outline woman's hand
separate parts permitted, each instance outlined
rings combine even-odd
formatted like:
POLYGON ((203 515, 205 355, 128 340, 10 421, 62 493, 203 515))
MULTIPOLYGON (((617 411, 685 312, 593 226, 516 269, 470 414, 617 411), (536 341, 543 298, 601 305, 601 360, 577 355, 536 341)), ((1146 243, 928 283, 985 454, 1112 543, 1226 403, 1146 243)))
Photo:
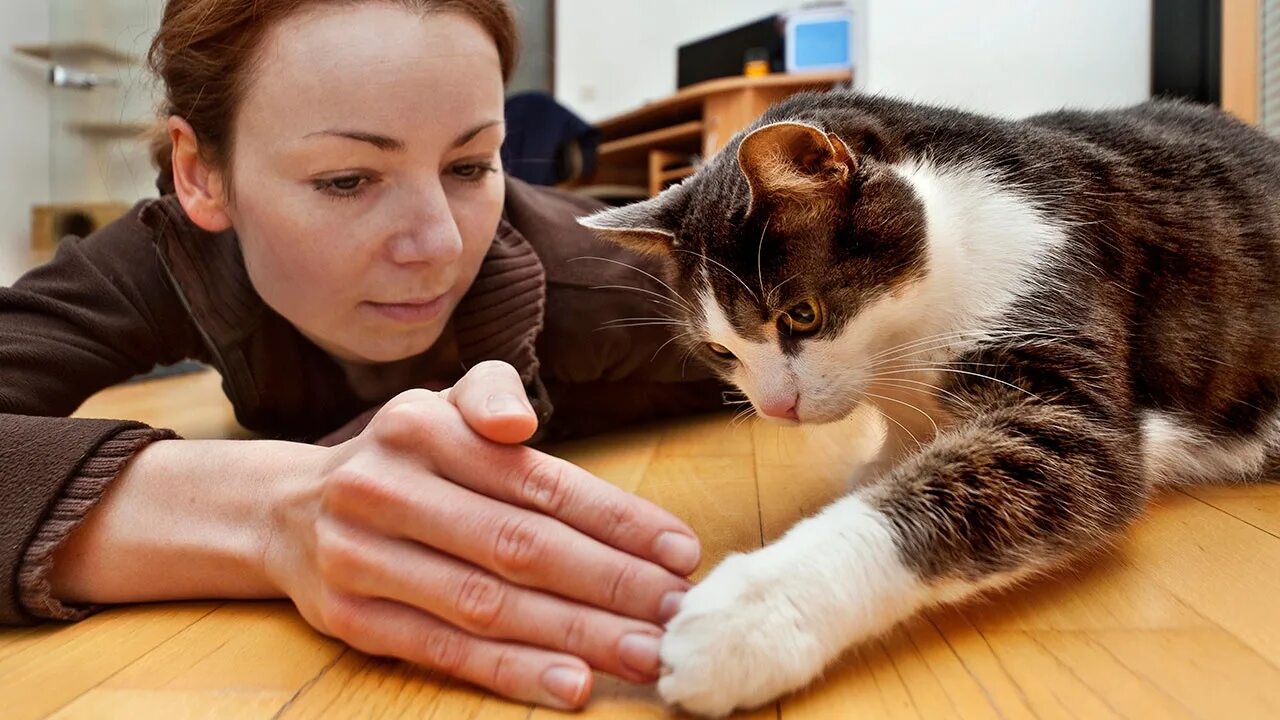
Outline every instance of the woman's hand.
POLYGON ((453 675, 516 699, 560 707, 578 707, 588 698, 591 682, 588 664, 632 681, 651 682, 658 673, 659 624, 674 613, 700 554, 694 534, 672 515, 563 461, 518 445, 536 430, 536 421, 514 369, 499 362, 474 367, 455 387, 441 393, 411 390, 388 402, 357 437, 320 453, 313 469, 292 482, 274 513, 273 531, 264 554, 266 575, 294 600, 303 616, 316 628, 370 654, 397 657, 453 675))

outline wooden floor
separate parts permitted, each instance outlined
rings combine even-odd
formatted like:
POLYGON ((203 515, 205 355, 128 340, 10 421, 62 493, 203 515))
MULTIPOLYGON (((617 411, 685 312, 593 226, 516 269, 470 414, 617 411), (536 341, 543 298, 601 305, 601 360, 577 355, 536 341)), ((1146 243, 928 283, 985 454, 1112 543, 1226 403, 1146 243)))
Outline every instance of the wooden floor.
MULTIPOLYGON (((964 608, 937 610, 916 618, 886 638, 851 652, 812 690, 746 716, 766 718, 1280 718, 1280 485, 1239 488, 1208 488, 1167 492, 1114 553, 1056 581, 1041 582, 964 608)), ((73 626, 0 631, 0 718, 32 718, 549 718, 559 713, 508 703, 440 677, 362 655, 312 633, 286 603, 195 603, 114 610, 73 626)), ((712 561, 729 551, 756 548, 842 491, 842 480, 873 440, 855 424, 806 434, 763 425, 731 428, 726 416, 677 423, 563 447, 558 452, 613 482, 668 507, 696 528, 712 561)), ((213 376, 197 376, 111 391, 89 403, 83 414, 134 417, 174 427, 192 437, 217 437, 237 432, 213 376)), ((615 719, 668 716, 651 689, 601 678, 585 717, 615 719)))

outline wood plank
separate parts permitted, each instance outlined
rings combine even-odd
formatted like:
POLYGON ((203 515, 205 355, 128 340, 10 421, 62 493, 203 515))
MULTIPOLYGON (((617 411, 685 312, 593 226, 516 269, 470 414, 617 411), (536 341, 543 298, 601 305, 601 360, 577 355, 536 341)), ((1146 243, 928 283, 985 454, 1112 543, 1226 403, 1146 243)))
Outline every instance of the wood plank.
POLYGON ((601 162, 621 162, 630 159, 642 158, 651 150, 658 149, 671 150, 684 149, 694 153, 698 149, 704 126, 702 121, 696 120, 602 143, 599 148, 599 158, 601 162))
POLYGON ((221 376, 211 369, 198 372, 141 381, 109 388, 87 399, 76 412, 75 417, 119 419, 132 419, 158 427, 170 428, 189 439, 240 438, 251 437, 236 421, 231 403, 221 391, 221 376))
POLYGON ((1277 620, 1276 598, 1280 596, 1280 539, 1234 518, 1199 500, 1179 493, 1168 493, 1157 501, 1149 519, 1134 528, 1125 559, 1196 612, 1239 638, 1243 643, 1275 665, 1280 666, 1280 624, 1277 620))
POLYGON ((494 718, 498 720, 525 718, 530 713, 527 706, 491 697, 479 690, 446 677, 405 663, 383 658, 374 658, 349 649, 334 664, 287 703, 278 717, 289 720, 359 717, 371 720, 383 718, 494 718))
POLYGON ((289 696, 317 675, 343 652, 345 645, 316 633, 286 602, 255 602, 251 603, 228 603, 161 644, 104 682, 101 687, 119 689, 212 690, 230 688, 241 690, 287 691, 289 696))
POLYGON ((667 183, 685 178, 690 176, 697 172, 698 168, 691 166, 686 166, 660 172, 658 176, 661 183, 667 183))
POLYGON ((1260 9, 1259 0, 1223 0, 1221 4, 1221 107, 1247 123, 1256 124, 1259 119, 1259 103, 1261 91, 1259 66, 1261 54, 1260 9))
POLYGON ((62 627, 0 660, 0 697, 7 698, 4 711, 5 720, 20 720, 42 718, 66 705, 211 612, 216 606, 193 604, 175 604, 153 607, 124 608, 103 613, 76 624, 62 627))
MULTIPOLYGON (((640 484, 634 489, 638 494, 670 510, 691 526, 702 540, 703 560, 693 578, 701 578, 727 554, 759 548, 761 542, 756 485, 749 433, 733 432, 726 416, 710 416, 666 426, 640 484), (706 443, 703 447, 716 448, 714 453, 690 454, 690 443, 706 443)), ((626 720, 645 718, 665 718, 670 716, 653 687, 635 685, 598 674, 590 706, 574 717, 626 720)), ((776 707, 771 705, 741 717, 765 719, 776 717, 776 707)), ((539 707, 532 715, 536 719, 558 717, 564 714, 539 707)))
POLYGON ((94 689, 82 696, 50 717, 54 720, 182 720, 186 719, 233 720, 267 720, 273 717, 289 698, 291 694, 277 691, 228 692, 172 690, 94 689))
POLYGON ((689 86, 668 97, 648 103, 638 108, 596 123, 604 139, 611 140, 665 125, 686 121, 700 115, 702 104, 707 97, 751 88, 768 89, 781 89, 793 91, 826 87, 852 80, 852 73, 847 70, 786 74, 780 73, 754 78, 736 76, 707 81, 689 86))

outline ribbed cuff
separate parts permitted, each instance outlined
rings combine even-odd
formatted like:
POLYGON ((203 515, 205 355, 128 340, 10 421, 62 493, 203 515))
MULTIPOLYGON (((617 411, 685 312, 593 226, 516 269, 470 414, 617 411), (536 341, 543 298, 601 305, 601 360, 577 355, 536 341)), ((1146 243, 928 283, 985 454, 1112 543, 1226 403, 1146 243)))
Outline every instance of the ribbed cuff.
POLYGON ((52 567, 53 555, 72 532, 76 529, 110 484, 137 453, 154 441, 178 438, 172 430, 145 428, 124 429, 101 444, 93 455, 86 459, 64 490, 24 554, 18 576, 19 598, 24 610, 33 617, 54 620, 72 621, 82 619, 101 608, 95 606, 68 606, 52 596, 48 577, 52 567))

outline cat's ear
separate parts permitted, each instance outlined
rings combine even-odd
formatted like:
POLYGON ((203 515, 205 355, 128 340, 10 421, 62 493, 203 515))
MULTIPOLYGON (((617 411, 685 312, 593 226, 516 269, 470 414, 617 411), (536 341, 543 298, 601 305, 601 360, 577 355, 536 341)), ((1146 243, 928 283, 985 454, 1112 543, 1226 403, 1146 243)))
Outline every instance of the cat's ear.
POLYGON ((621 207, 609 209, 578 219, 579 224, 592 230, 602 238, 640 252, 654 254, 671 253, 678 244, 676 233, 677 219, 676 205, 682 201, 678 187, 674 187, 653 198, 621 207))
POLYGON ((776 201, 797 200, 812 201, 816 197, 846 188, 857 169, 857 162, 848 147, 839 136, 804 123, 792 122, 778 122, 755 129, 740 142, 737 154, 739 165, 750 186, 753 207, 766 198, 776 201))

